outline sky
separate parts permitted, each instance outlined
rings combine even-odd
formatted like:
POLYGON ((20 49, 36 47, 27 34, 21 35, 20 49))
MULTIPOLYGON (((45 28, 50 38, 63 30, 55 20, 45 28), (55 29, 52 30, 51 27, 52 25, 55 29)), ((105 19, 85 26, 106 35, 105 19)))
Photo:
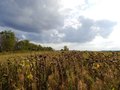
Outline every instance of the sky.
POLYGON ((59 50, 65 46, 66 44, 70 50, 120 50, 120 40, 119 42, 120 36, 120 14, 119 10, 120 6, 120 0, 0 0, 0 31, 6 30, 10 30, 14 31, 16 35, 20 40, 27 39, 34 43, 43 45, 44 46, 50 46, 54 48, 55 49, 59 50))

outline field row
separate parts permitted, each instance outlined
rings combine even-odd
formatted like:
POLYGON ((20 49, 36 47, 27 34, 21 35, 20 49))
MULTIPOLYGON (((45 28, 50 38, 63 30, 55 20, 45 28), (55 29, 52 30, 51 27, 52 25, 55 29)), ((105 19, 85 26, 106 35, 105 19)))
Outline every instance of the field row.
POLYGON ((37 54, 22 55, 10 56, 8 57, 5 62, 0 62, 0 90, 120 90, 120 53, 118 52, 80 52, 71 51, 67 52, 57 52, 47 53, 41 54, 43 53, 37 54))

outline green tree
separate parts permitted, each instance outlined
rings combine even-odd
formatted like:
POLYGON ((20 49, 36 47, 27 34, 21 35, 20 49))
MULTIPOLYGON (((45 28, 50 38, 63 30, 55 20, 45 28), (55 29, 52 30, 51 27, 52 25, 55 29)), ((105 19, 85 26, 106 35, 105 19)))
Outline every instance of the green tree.
POLYGON ((32 51, 39 51, 39 46, 35 44, 31 43, 29 43, 29 50, 32 51))
POLYGON ((10 31, 4 31, 0 32, 0 45, 1 51, 13 51, 15 46, 16 40, 16 38, 14 32, 10 31))
POLYGON ((69 48, 66 46, 64 46, 64 51, 69 51, 69 48))
POLYGON ((43 47, 43 51, 54 51, 54 49, 50 47, 43 47))
POLYGON ((20 50, 24 51, 25 50, 29 50, 29 46, 30 46, 29 40, 20 40, 22 41, 18 41, 16 44, 15 48, 16 50, 20 50))
POLYGON ((16 51, 52 51, 54 50, 50 47, 42 47, 41 45, 33 44, 35 43, 30 43, 30 41, 28 40, 21 40, 19 41, 15 36, 14 32, 10 31, 3 31, 1 32, 0 33, 0 51, 11 51, 15 50, 16 51))

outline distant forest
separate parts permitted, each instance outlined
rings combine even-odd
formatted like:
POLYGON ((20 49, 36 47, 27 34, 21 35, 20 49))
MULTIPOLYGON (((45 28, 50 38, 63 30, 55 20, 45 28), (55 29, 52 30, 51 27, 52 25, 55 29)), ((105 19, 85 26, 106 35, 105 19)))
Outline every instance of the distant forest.
POLYGON ((38 45, 34 43, 32 43, 28 40, 19 40, 15 35, 15 33, 9 30, 10 31, 4 30, 6 31, 1 31, 0 34, 0 52, 16 51, 53 51, 53 48, 51 47, 44 47, 40 45, 38 45))

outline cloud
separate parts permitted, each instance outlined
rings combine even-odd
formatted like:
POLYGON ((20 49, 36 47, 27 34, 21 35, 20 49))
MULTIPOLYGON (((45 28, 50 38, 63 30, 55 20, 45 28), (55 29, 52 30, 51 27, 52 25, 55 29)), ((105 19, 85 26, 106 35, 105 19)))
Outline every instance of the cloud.
POLYGON ((23 39, 27 39, 31 41, 43 43, 62 43, 66 42, 73 43, 84 43, 92 41, 95 37, 99 35, 104 38, 106 38, 112 32, 113 28, 116 24, 116 23, 109 20, 104 20, 106 19, 100 20, 94 20, 89 17, 90 18, 87 18, 81 14, 80 13, 84 12, 84 9, 87 9, 88 5, 91 1, 89 0, 85 0, 85 4, 83 0, 83 4, 78 5, 81 1, 78 0, 72 1, 71 0, 71 5, 70 5, 68 5, 69 8, 63 8, 65 9, 61 11, 61 7, 60 0, 1 0, 0 5, 0 27, 5 27, 10 28, 14 30, 18 38, 23 39), (72 2, 73 2, 77 5, 72 5, 73 4, 72 2), (71 6, 75 8, 70 8, 71 7, 71 6), (80 2, 78 3, 77 1, 78 1, 80 2), (83 8, 80 7, 82 6, 83 8))
POLYGON ((67 22, 70 24, 65 23, 67 24, 64 28, 48 30, 47 31, 45 30, 40 33, 33 33, 29 32, 17 31, 14 30, 18 37, 19 38, 24 39, 23 36, 23 34, 25 38, 38 43, 83 43, 90 42, 94 39, 95 39, 96 36, 101 36, 102 38, 106 38, 112 33, 113 29, 116 24, 117 23, 107 20, 102 20, 94 21, 93 19, 85 18, 84 16, 80 16, 77 22, 76 20, 71 21, 67 22))
POLYGON ((64 31, 65 35, 64 40, 64 42, 76 42, 83 43, 88 42, 94 39, 95 37, 95 36, 99 35, 105 38, 106 37, 112 32, 113 28, 116 24, 117 23, 107 20, 101 20, 95 21, 91 19, 83 17, 84 16, 80 16, 79 19, 79 23, 82 25, 80 25, 76 28, 75 28, 71 26, 67 26, 64 31))
POLYGON ((57 28, 63 25, 63 20, 64 20, 62 15, 59 13, 60 5, 58 1, 59 0, 4 0, 0 2, 0 26, 5 26, 10 27, 15 29, 24 31, 29 32, 41 32, 43 30, 50 30, 56 28, 57 28))

